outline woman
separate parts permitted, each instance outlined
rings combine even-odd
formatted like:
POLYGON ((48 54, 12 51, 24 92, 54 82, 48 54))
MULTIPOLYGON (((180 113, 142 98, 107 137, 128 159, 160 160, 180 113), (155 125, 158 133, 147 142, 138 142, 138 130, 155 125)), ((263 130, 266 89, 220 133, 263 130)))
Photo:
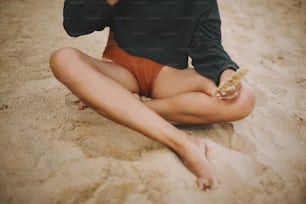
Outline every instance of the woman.
POLYGON ((202 124, 240 120, 250 114, 253 108, 255 100, 254 94, 247 85, 240 83, 228 91, 214 94, 217 85, 223 82, 239 68, 230 58, 221 45, 220 19, 216 0, 159 0, 88 0, 84 1, 74 0, 66 0, 64 7, 64 26, 68 34, 74 37, 91 33, 97 30, 102 30, 108 25, 112 31, 103 56, 109 60, 95 59, 78 50, 71 48, 63 48, 55 52, 50 59, 50 65, 55 77, 65 85, 86 105, 107 118, 141 133, 167 146, 178 154, 186 167, 197 176, 197 183, 200 189, 215 189, 219 186, 216 174, 206 156, 207 149, 205 141, 191 136, 173 126, 172 123, 187 124, 202 124), (152 98, 152 100, 140 101, 134 94, 141 95, 152 98), (187 68, 187 57, 191 57, 194 68, 187 68))

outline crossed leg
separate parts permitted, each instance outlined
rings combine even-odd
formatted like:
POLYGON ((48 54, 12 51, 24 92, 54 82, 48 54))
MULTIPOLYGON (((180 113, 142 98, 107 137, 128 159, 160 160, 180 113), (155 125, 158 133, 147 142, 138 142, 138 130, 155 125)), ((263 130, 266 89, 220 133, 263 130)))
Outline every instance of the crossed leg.
MULTIPOLYGON (((153 93, 153 100, 144 103, 137 99, 133 94, 138 92, 138 87, 135 79, 132 74, 117 64, 105 62, 95 59, 77 50, 70 48, 65 48, 55 52, 50 59, 50 66, 56 78, 64 84, 78 97, 94 110, 112 120, 137 131, 167 146, 176 152, 180 157, 184 163, 198 178, 197 182, 199 187, 203 189, 209 188, 214 189, 219 185, 216 176, 206 156, 206 146, 204 141, 190 136, 170 124, 167 120, 183 123, 195 123, 212 122, 217 121, 208 110, 218 108, 217 105, 210 107, 204 107, 207 105, 213 105, 214 99, 200 91, 206 87, 198 89, 203 85, 192 85, 190 89, 182 85, 180 89, 168 88, 163 88, 164 85, 170 86, 171 79, 169 83, 162 79, 170 74, 175 79, 176 75, 173 75, 173 69, 163 69, 155 83, 153 93), (186 103, 188 107, 194 106, 192 110, 183 107, 186 103), (196 106, 201 110, 196 112, 196 106), (201 101, 206 103, 202 107, 201 101), (206 113, 200 116, 199 112, 206 113), (205 102, 207 100, 212 100, 209 102, 205 102)), ((194 81, 185 80, 185 84, 193 84, 194 81)), ((192 73, 190 79, 199 76, 192 73)), ((227 102, 218 102, 222 104, 227 102)), ((178 79, 181 77, 177 75, 178 79)))
POLYGON ((147 101, 145 104, 167 120, 177 123, 190 124, 204 124, 218 122, 226 122, 238 120, 243 118, 250 114, 254 106, 255 98, 251 88, 244 83, 241 87, 238 97, 233 100, 221 100, 211 94, 217 86, 212 81, 200 75, 192 68, 181 70, 169 67, 164 67, 158 76, 153 86, 152 95, 153 100, 147 101))

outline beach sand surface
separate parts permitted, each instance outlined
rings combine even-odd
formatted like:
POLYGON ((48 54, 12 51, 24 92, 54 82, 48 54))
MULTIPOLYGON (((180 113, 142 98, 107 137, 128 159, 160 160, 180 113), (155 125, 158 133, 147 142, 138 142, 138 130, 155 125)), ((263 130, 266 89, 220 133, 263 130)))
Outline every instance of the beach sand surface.
POLYGON ((69 38, 62 28, 62 11, 63 1, 55 0, 0 0, 0 180, 0 203, 19 204, 63 203, 108 204, 201 204, 205 203, 222 204, 306 204, 306 79, 305 46, 306 2, 302 0, 263 0, 219 0, 220 11, 223 22, 222 26, 224 47, 235 61, 242 66, 250 69, 244 81, 253 87, 258 99, 253 113, 247 118, 237 122, 188 127, 184 126, 179 128, 193 135, 208 140, 209 157, 215 167, 222 184, 217 191, 200 191, 195 184, 196 178, 182 164, 177 156, 164 146, 122 126, 116 124, 102 117, 91 110, 78 111, 74 96, 52 76, 48 63, 49 56, 57 49, 63 47, 75 47, 96 58, 100 58, 106 42, 108 31, 96 32, 90 35, 77 38, 69 38))

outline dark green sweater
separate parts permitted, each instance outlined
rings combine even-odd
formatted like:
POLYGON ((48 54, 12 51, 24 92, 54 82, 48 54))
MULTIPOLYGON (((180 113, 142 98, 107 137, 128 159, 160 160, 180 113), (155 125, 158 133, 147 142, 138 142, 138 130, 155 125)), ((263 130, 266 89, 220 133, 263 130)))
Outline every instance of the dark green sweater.
POLYGON ((113 7, 107 4, 106 0, 65 0, 64 7, 64 27, 68 34, 75 37, 102 30, 107 26, 111 27, 117 42, 121 48, 134 55, 146 57, 165 65, 172 66, 179 69, 183 69, 187 67, 188 56, 192 58, 192 63, 197 72, 211 79, 217 84, 219 83, 219 75, 223 70, 228 68, 237 69, 238 67, 224 50, 221 41, 221 23, 217 4, 216 0, 119 0, 119 3, 113 7))

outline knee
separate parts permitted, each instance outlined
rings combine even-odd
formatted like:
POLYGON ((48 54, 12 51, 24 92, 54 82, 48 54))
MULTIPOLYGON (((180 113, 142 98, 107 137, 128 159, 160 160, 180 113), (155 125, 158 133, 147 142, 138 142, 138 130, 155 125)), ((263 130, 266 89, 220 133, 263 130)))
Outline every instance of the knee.
POLYGON ((246 117, 251 114, 255 105, 256 99, 256 98, 255 94, 251 88, 249 88, 244 95, 244 99, 240 109, 239 119, 242 119, 246 117))
POLYGON ((255 95, 253 91, 250 87, 245 87, 244 90, 242 90, 241 96, 237 99, 238 101, 237 102, 229 112, 224 116, 226 122, 240 120, 246 117, 251 114, 255 105, 256 99, 255 95))
POLYGON ((61 81, 62 81, 69 78, 70 74, 71 73, 74 66, 73 64, 78 56, 78 52, 76 49, 72 48, 61 48, 53 53, 50 58, 49 60, 49 64, 52 71, 55 77, 61 81))

